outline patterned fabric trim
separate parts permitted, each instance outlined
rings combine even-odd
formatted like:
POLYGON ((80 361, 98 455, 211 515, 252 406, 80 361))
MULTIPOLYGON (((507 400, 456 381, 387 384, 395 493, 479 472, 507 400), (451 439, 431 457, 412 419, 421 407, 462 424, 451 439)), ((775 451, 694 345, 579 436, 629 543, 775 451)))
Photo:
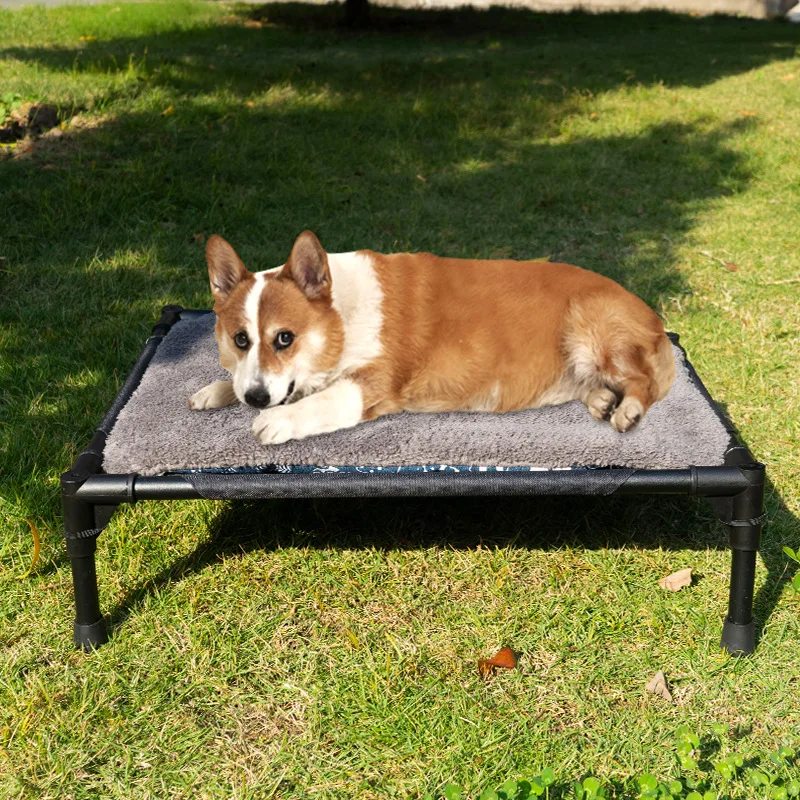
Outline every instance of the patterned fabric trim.
POLYGON ((525 466, 483 466, 421 465, 399 466, 355 466, 289 465, 268 464, 257 466, 228 467, 175 470, 170 474, 302 474, 325 473, 359 473, 363 474, 386 473, 391 474, 437 472, 538 472, 588 470, 595 467, 553 468, 544 468, 525 466))

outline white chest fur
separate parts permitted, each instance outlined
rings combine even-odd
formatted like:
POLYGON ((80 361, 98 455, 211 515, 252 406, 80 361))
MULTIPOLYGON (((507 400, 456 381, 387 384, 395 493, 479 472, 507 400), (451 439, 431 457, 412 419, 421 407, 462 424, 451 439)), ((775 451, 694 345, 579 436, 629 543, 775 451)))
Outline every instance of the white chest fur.
POLYGON ((332 283, 332 296, 333 306, 342 319, 344 334, 344 347, 337 371, 340 375, 358 369, 378 357, 382 351, 381 337, 383 293, 370 257, 364 253, 353 252, 340 254, 328 254, 332 283))

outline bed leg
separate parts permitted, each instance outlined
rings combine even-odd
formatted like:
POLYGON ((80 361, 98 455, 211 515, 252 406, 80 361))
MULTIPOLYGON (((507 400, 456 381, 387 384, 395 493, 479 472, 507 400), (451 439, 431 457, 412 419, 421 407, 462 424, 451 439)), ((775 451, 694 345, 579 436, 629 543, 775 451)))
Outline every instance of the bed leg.
POLYGON ((721 520, 728 526, 732 553, 732 562, 728 613, 724 623, 721 645, 733 656, 749 655, 755 648, 755 627, 752 610, 757 552, 760 546, 761 531, 765 517, 763 507, 765 468, 760 462, 737 465, 751 485, 733 498, 731 518, 721 520))
POLYGON ((94 506, 79 501, 72 496, 62 477, 62 496, 64 515, 64 534, 71 563, 74 591, 76 613, 73 632, 73 640, 76 647, 88 652, 106 643, 108 639, 105 620, 100 611, 95 561, 96 543, 101 528, 97 526, 94 506))

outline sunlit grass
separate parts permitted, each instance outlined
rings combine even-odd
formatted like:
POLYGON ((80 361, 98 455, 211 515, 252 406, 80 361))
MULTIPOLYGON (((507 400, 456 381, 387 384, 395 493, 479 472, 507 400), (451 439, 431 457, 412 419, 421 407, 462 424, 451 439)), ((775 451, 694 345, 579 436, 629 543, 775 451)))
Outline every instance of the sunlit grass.
POLYGON ((563 781, 591 771, 611 779, 671 770, 670 740, 677 725, 722 722, 745 734, 740 749, 760 751, 797 739, 800 721, 792 679, 800 672, 798 601, 785 587, 792 570, 780 547, 800 545, 800 361, 800 266, 795 211, 800 205, 800 29, 770 23, 648 15, 544 16, 515 12, 378 12, 378 30, 351 35, 335 26, 338 9, 167 2, 0 12, 0 86, 17 97, 59 105, 64 131, 39 140, 28 155, 0 147, 0 526, 0 797, 415 797, 454 781, 471 792, 552 766, 563 781), (758 458, 768 463, 770 521, 756 579, 760 647, 750 659, 732 662, 717 648, 730 568, 724 533, 707 507, 685 500, 400 501, 245 504, 142 503, 119 512, 99 540, 100 599, 115 635, 90 657, 71 650, 72 583, 60 536, 58 477, 84 445, 123 382, 162 304, 210 305, 201 238, 222 232, 254 270, 281 264, 297 231, 312 227, 328 249, 428 250, 446 255, 561 259, 612 275, 657 307, 758 458), (475 662, 506 643, 523 653, 518 671, 482 682, 475 662), (657 589, 657 578, 687 565, 699 576, 692 588, 668 596, 657 589), (645 694, 643 686, 658 668, 668 673, 674 705, 645 694), (42 557, 28 579, 33 550, 28 518, 42 534, 42 557))

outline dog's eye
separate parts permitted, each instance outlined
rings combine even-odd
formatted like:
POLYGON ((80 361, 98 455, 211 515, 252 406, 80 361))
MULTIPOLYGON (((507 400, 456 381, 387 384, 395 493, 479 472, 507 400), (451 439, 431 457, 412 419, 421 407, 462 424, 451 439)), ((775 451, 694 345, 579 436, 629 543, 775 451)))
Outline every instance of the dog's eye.
POLYGON ((233 337, 234 343, 236 347, 242 350, 246 350, 250 344, 248 336, 245 332, 239 332, 233 337))
POLYGON ((290 346, 294 340, 294 335, 292 332, 284 330, 277 334, 274 340, 275 349, 279 350, 284 349, 290 346))

